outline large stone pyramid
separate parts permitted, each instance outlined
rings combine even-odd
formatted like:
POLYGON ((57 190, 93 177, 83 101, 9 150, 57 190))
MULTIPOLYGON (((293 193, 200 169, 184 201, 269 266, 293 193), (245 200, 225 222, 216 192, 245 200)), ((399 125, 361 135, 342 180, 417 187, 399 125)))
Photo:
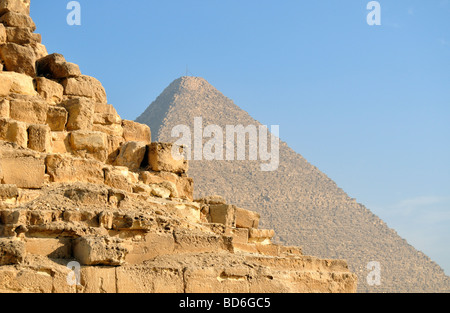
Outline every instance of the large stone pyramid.
POLYGON ((0 292, 93 292, 178 292, 355 292, 356 276, 349 272, 346 261, 321 259, 303 255, 300 248, 277 245, 271 242, 275 231, 259 228, 260 214, 229 204, 219 195, 193 200, 193 180, 187 176, 188 161, 173 158, 173 144, 152 142, 150 127, 131 121, 122 120, 112 105, 108 104, 105 90, 97 79, 82 74, 78 66, 65 60, 61 54, 47 54, 29 14, 29 0, 0 0, 0 292))
MULTIPOLYGON (((307 254, 346 259, 352 271, 358 275, 359 292, 433 292, 450 291, 450 281, 441 268, 428 257, 411 246, 392 229, 365 207, 352 199, 329 178, 282 142, 280 146, 280 166, 276 172, 261 172, 259 161, 190 161, 190 174, 196 182, 196 196, 200 197, 207 193, 219 193, 231 202, 260 213, 263 217, 261 223, 264 227, 275 229, 277 242, 292 245, 301 245, 307 254), (381 266, 381 286, 370 286, 367 282, 367 275, 372 271, 366 267, 371 262, 379 262, 381 266)), ((174 81, 148 108, 136 121, 152 126, 154 139, 167 142, 176 141, 171 135, 172 128, 178 125, 186 125, 194 130, 194 118, 202 117, 203 127, 217 125, 226 130, 226 125, 261 125, 246 112, 241 109, 202 78, 183 77, 174 81)))

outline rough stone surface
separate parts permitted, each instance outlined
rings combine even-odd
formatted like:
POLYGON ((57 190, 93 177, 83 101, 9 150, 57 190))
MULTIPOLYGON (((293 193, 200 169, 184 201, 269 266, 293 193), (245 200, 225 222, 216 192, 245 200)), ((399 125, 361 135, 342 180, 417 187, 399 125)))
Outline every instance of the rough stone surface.
POLYGON ((85 97, 90 98, 96 102, 106 104, 107 100, 106 93, 101 83, 96 79, 92 77, 88 76, 79 76, 67 78, 62 81, 62 85, 64 86, 64 94, 68 96, 85 97))
POLYGON ((26 74, 32 77, 36 76, 35 63, 36 57, 34 51, 31 47, 19 45, 15 43, 6 43, 0 45, 0 58, 3 62, 6 70, 26 74))

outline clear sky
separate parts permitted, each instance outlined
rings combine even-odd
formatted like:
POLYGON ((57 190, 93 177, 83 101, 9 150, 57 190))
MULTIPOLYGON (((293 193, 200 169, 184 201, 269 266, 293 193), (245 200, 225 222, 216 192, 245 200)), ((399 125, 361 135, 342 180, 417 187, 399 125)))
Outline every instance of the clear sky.
POLYGON ((191 75, 203 77, 259 121, 268 125, 280 125, 280 137, 325 173, 347 192, 383 219, 403 237, 438 263, 450 274, 450 109, 450 0, 381 0, 381 26, 369 26, 366 21, 368 0, 337 1, 333 0, 302 1, 298 0, 156 0, 81 0, 81 26, 69 26, 66 21, 68 0, 32 0, 32 16, 50 53, 59 52, 69 61, 79 64, 83 73, 98 78, 107 90, 109 101, 124 119, 134 119, 176 78, 185 75, 187 65, 191 75))

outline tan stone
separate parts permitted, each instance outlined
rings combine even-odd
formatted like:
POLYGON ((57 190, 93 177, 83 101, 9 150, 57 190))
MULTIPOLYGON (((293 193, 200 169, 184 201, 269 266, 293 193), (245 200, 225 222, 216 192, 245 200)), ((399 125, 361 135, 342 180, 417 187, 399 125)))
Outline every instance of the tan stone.
MULTIPOLYGON (((103 125, 94 123, 92 128, 93 131, 97 131, 105 133, 110 136, 121 137, 123 136, 123 129, 121 125, 119 124, 103 125)), ((95 123, 95 114, 94 116, 94 121, 95 123)), ((122 143, 124 141, 126 141, 123 138, 122 143)))
POLYGON ((260 215, 258 213, 239 208, 236 208, 236 227, 239 228, 258 228, 259 226, 260 215))
POLYGON ((233 238, 233 244, 236 243, 238 243, 247 244, 249 239, 249 230, 247 229, 237 228, 233 228, 227 227, 225 231, 225 235, 229 236, 233 238))
POLYGON ((61 104, 68 112, 67 130, 71 131, 78 130, 91 130, 93 125, 94 103, 92 100, 84 98, 75 98, 66 101, 61 104))
POLYGON ((114 165, 119 166, 123 166, 128 167, 132 171, 136 171, 140 168, 145 156, 146 150, 146 143, 140 142, 136 142, 133 141, 124 143, 121 147, 118 155, 114 162, 114 165))
POLYGON ((125 141, 136 141, 145 142, 149 144, 151 143, 151 132, 150 128, 146 125, 134 122, 133 121, 123 120, 122 122, 123 130, 123 134, 125 141))
POLYGON ((0 24, 0 44, 5 43, 6 41, 7 36, 6 31, 6 30, 3 24, 0 24))
POLYGON ((0 72, 0 96, 6 96, 11 93, 15 93, 24 95, 28 95, 32 96, 37 94, 34 88, 33 80, 30 76, 23 74, 12 72, 0 72))
POLYGON ((59 153, 63 154, 67 153, 71 151, 69 139, 69 133, 67 132, 52 132, 51 134, 52 140, 51 149, 51 153, 59 153))
POLYGON ((19 192, 17 187, 16 185, 12 185, 0 184, 0 200, 5 201, 6 201, 10 199, 17 199, 18 195, 19 197, 19 192))
POLYGON ((15 43, 20 45, 24 45, 34 43, 41 43, 41 36, 42 35, 33 33, 30 28, 24 27, 7 27, 6 30, 7 42, 10 42, 15 43))
POLYGON ((113 106, 109 104, 97 103, 95 105, 94 113, 95 111, 94 118, 94 123, 104 125, 121 124, 122 120, 113 106))
POLYGON ((179 160, 174 159, 172 152, 173 147, 180 150, 181 153, 182 147, 174 147, 174 145, 170 143, 153 143, 148 146, 148 162, 150 169, 157 172, 164 171, 180 174, 186 173, 188 169, 188 165, 187 161, 183 159, 179 160))
POLYGON ((27 127, 26 123, 20 122, 6 118, 0 118, 0 139, 10 142, 15 143, 24 148, 28 147, 27 146, 28 138, 27 127))
POLYGON ((133 242, 130 249, 130 253, 126 256, 125 261, 130 264, 141 264, 146 261, 153 259, 158 256, 172 254, 174 253, 175 245, 174 238, 171 233, 150 233, 145 236, 142 241, 137 242, 133 242))
POLYGON ((79 76, 77 77, 71 77, 63 80, 62 84, 64 87, 64 94, 68 96, 84 97, 91 98, 95 102, 107 104, 107 98, 105 90, 100 82, 96 79, 92 77, 88 76, 79 76))
POLYGON ((50 127, 46 125, 41 125, 33 124, 28 127, 28 148, 40 152, 50 152, 51 148, 51 131, 50 127))
POLYGON ((249 268, 243 266, 238 268, 228 267, 230 268, 200 267, 188 268, 185 272, 185 293, 191 293, 249 293, 249 284, 246 277, 250 276, 249 268))
POLYGON ((114 188, 129 192, 133 192, 133 185, 134 183, 132 177, 126 167, 107 167, 104 169, 105 177, 105 184, 114 188))
POLYGON ((61 102, 63 98, 63 93, 64 89, 62 85, 54 81, 48 79, 44 77, 37 77, 36 79, 35 77, 37 91, 41 97, 45 99, 48 102, 52 104, 57 104, 61 102))
POLYGON ((67 110, 63 107, 51 106, 48 107, 47 118, 47 123, 51 130, 54 131, 64 131, 65 129, 68 118, 68 114, 67 110))
POLYGON ((95 160, 74 158, 57 154, 53 154, 46 157, 47 172, 50 176, 52 182, 75 182, 77 181, 98 184, 104 184, 104 179, 103 164, 95 160))
POLYGON ((0 44, 0 57, 3 61, 7 71, 14 71, 14 72, 26 74, 32 77, 36 76, 35 71, 35 55, 33 49, 29 47, 25 46, 18 45, 13 43, 0 44))
POLYGON ((179 198, 187 199, 188 200, 193 201, 194 186, 194 182, 192 178, 188 177, 181 177, 176 174, 168 172, 156 172, 140 171, 140 181, 147 185, 156 184, 163 183, 161 182, 168 181, 174 183, 176 187, 177 193, 179 198))
POLYGON ((116 158, 119 152, 120 148, 120 147, 124 141, 123 137, 119 136, 109 135, 108 138, 108 161, 107 159, 108 164, 112 164, 116 158))
POLYGON ((93 157, 102 162, 106 162, 108 150, 108 145, 107 136, 105 133, 88 131, 81 130, 72 132, 69 139, 71 148, 75 154, 83 157, 88 155, 93 157))
POLYGON ((41 188, 44 183, 45 168, 44 159, 26 155, 17 155, 1 152, 0 157, 0 165, 3 178, 1 183, 8 184, 13 184, 20 188, 27 188, 34 189, 41 188))
POLYGON ((37 74, 48 78, 59 79, 78 76, 81 76, 81 72, 77 64, 66 62, 65 58, 60 54, 56 54, 47 55, 44 57, 37 60, 36 65, 37 74))
POLYGON ((36 60, 38 60, 48 55, 48 53, 46 47, 42 44, 37 42, 33 42, 27 45, 33 50, 35 54, 36 60))
POLYGON ((104 265, 115 266, 123 264, 128 251, 124 245, 122 240, 118 238, 102 237, 83 237, 73 241, 73 256, 83 265, 104 265))
POLYGON ((97 294, 104 293, 117 293, 116 280, 116 267, 83 266, 81 269, 81 293, 93 293, 97 294))
POLYGON ((37 99, 23 100, 15 99, 10 100, 10 115, 13 119, 24 122, 32 124, 45 124, 47 120, 48 104, 44 101, 37 99))
POLYGON ((39 255, 55 259, 70 259, 72 255, 72 240, 69 238, 26 238, 25 243, 25 247, 27 254, 39 255))
POLYGON ((18 264, 24 261, 26 254, 25 246, 23 242, 15 240, 9 239, 0 239, 0 266, 18 264))
POLYGON ((273 238, 275 234, 274 230, 256 229, 251 228, 250 230, 249 228, 249 241, 250 243, 269 244, 271 243, 271 239, 273 238))
POLYGON ((7 118, 11 117, 10 116, 10 104, 9 100, 5 99, 0 99, 0 117, 7 118))
POLYGON ((23 27, 30 28, 33 33, 36 29, 36 25, 35 24, 29 15, 11 11, 4 14, 0 17, 0 23, 2 23, 6 26, 13 27, 23 27))
POLYGON ((2 0, 4 1, 0 1, 0 15, 4 14, 8 12, 14 12, 29 15, 30 13, 30 0, 2 0))
POLYGON ((167 267, 129 266, 117 268, 117 293, 184 293, 184 282, 182 269, 167 267))
POLYGON ((209 209, 209 213, 208 220, 212 223, 222 224, 228 227, 235 227, 236 221, 236 210, 235 206, 231 205, 210 205, 209 209))

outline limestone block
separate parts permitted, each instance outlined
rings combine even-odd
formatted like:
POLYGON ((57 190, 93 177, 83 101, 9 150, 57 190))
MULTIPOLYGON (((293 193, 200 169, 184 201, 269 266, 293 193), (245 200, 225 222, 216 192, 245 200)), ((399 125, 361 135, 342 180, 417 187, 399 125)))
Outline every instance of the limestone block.
POLYGON ((218 205, 223 204, 227 204, 227 202, 222 196, 216 195, 212 195, 214 196, 208 196, 194 201, 204 204, 218 205))
POLYGON ((239 228, 258 228, 260 219, 260 215, 258 213, 239 208, 236 208, 236 227, 239 228))
POLYGON ((63 154, 67 153, 71 151, 69 139, 69 133, 67 132, 52 132, 51 135, 52 140, 51 147, 51 153, 58 153, 63 154))
POLYGON ((209 214, 208 219, 211 223, 222 224, 228 227, 235 227, 236 221, 236 210, 235 206, 231 205, 225 205, 222 204, 218 205, 210 205, 209 210, 209 214))
POLYGON ((151 132, 150 128, 146 125, 134 122, 133 121, 123 120, 122 123, 123 130, 123 134, 125 141, 138 141, 145 142, 149 144, 151 143, 151 132))
POLYGON ((249 289, 248 276, 250 276, 250 269, 244 266, 234 267, 230 267, 226 268, 206 267, 198 267, 188 268, 185 272, 186 293, 249 293, 249 289))
POLYGON ((95 123, 95 117, 96 115, 94 113, 94 123, 92 129, 93 131, 97 131, 102 132, 110 136, 121 137, 122 137, 122 142, 126 140, 123 139, 123 129, 121 125, 119 124, 104 125, 98 124, 95 123))
POLYGON ((94 123, 104 125, 121 124, 122 120, 118 114, 115 108, 111 105, 110 104, 96 103, 95 106, 94 113, 95 111, 94 118, 94 123))
POLYGON ((32 19, 29 15, 11 11, 4 14, 0 17, 0 23, 2 23, 6 26, 11 27, 23 27, 30 28, 33 33, 36 29, 36 26, 32 19))
POLYGON ((46 57, 41 58, 36 61, 36 68, 38 76, 43 76, 48 78, 59 79, 71 77, 80 76, 81 72, 77 64, 66 62, 65 58, 60 54, 54 54, 44 56, 46 57))
POLYGON ((26 148, 27 146, 28 138, 27 127, 26 123, 20 122, 6 118, 0 118, 0 139, 8 142, 12 142, 17 144, 22 147, 26 148))
POLYGON ((188 169, 188 163, 185 159, 177 160, 172 156, 172 149, 178 149, 182 152, 182 147, 176 147, 171 143, 153 143, 148 146, 148 162, 150 169, 157 172, 164 171, 180 174, 186 173, 188 169))
POLYGON ((11 99, 10 102, 10 115, 13 119, 24 122, 32 124, 45 124, 47 120, 48 104, 44 101, 37 99, 24 100, 18 99, 11 99))
POLYGON ((75 240, 73 243, 73 256, 83 265, 101 265, 116 266, 121 265, 125 262, 125 258, 128 252, 121 239, 108 237, 83 237, 75 240))
POLYGON ((45 161, 47 168, 47 174, 49 174, 52 182, 78 182, 76 181, 98 184, 104 184, 104 179, 103 164, 98 161, 90 159, 84 159, 74 158, 65 155, 51 154, 53 155, 48 155, 45 161))
POLYGON ((47 123, 51 130, 54 131, 64 131, 67 123, 68 117, 68 113, 66 109, 62 107, 53 106, 49 106, 48 108, 47 117, 47 123))
POLYGON ((24 27, 7 27, 6 30, 6 41, 9 42, 15 43, 20 45, 24 45, 34 43, 41 43, 41 36, 42 35, 33 33, 30 28, 24 27))
MULTIPOLYGON (((0 205, 3 204, 7 204, 16 205, 19 194, 19 193, 18 189, 16 185, 10 185, 0 184, 0 205)), ((1 172, 0 175, 0 181, 2 177, 2 176, 1 172)))
POLYGON ((108 137, 108 161, 107 159, 108 164, 112 164, 116 158, 119 152, 121 144, 122 145, 124 141, 124 140, 122 136, 118 136, 110 135, 108 137))
POLYGON ((227 227, 225 230, 225 235, 229 236, 233 238, 233 244, 236 243, 248 244, 249 235, 249 231, 248 229, 236 228, 227 227))
POLYGON ((105 162, 107 158, 108 149, 108 145, 107 136, 105 133, 80 130, 72 132, 69 139, 71 148, 73 152, 77 155, 84 157, 91 156, 100 161, 105 162))
POLYGON ((173 254, 175 247, 174 237, 172 233, 149 233, 142 240, 137 242, 133 242, 130 249, 130 253, 126 257, 125 261, 129 264, 141 264, 146 261, 153 259, 158 256, 165 255, 173 254))
POLYGON ((114 165, 119 166, 123 166, 128 167, 131 171, 135 171, 139 170, 144 159, 146 151, 146 143, 142 142, 138 142, 130 141, 132 142, 127 142, 121 146, 119 154, 114 162, 114 165))
POLYGON ((75 98, 63 102, 61 105, 68 111, 68 115, 67 130, 71 131, 80 130, 91 130, 93 125, 94 103, 90 99, 82 98, 75 98))
POLYGON ((61 102, 63 98, 63 93, 64 89, 62 85, 54 81, 48 79, 44 77, 37 77, 36 79, 35 77, 37 91, 41 97, 45 99, 48 102, 52 104, 56 104, 61 103, 61 102))
POLYGON ((28 148, 40 152, 50 152, 51 148, 52 139, 51 138, 51 131, 50 127, 46 125, 41 125, 33 124, 28 127, 28 148))
POLYGON ((133 192, 133 182, 127 167, 107 167, 104 169, 105 177, 105 184, 114 188, 129 192, 133 192))
POLYGON ((249 228, 249 241, 250 243, 269 244, 271 243, 271 239, 273 238, 275 234, 275 230, 255 229, 251 228, 250 230, 249 228))
POLYGON ((26 254, 25 246, 23 242, 11 239, 0 239, 0 266, 9 265, 19 264, 23 262, 25 258, 26 254))
POLYGON ((36 255, 43 256, 55 259, 70 259, 72 255, 72 240, 69 238, 26 238, 25 243, 25 247, 27 254, 31 254, 36 255))
POLYGON ((3 24, 0 24, 0 44, 5 43, 6 41, 7 36, 6 31, 6 30, 3 24))
POLYGON ((37 42, 33 42, 27 45, 34 51, 36 60, 38 60, 48 55, 48 53, 46 47, 42 44, 37 42))
POLYGON ((149 185, 150 189, 150 194, 153 196, 161 198, 166 199, 170 197, 172 193, 170 189, 169 189, 161 183, 162 184, 155 184, 149 185))
POLYGON ((36 74, 35 69, 35 55, 34 50, 30 47, 26 46, 22 46, 14 43, 6 43, 0 45, 0 57, 3 61, 7 71, 11 71, 28 75, 34 78, 36 74))
POLYGON ((67 78, 62 81, 62 85, 64 86, 64 94, 68 96, 83 97, 91 98, 96 102, 106 104, 107 102, 107 98, 105 90, 100 82, 96 79, 92 77, 83 75, 84 76, 80 76, 67 78))
POLYGON ((3 175, 2 183, 7 184, 13 184, 20 188, 38 189, 42 187, 44 183, 45 167, 44 160, 41 158, 37 158, 30 156, 19 156, 2 157, 0 161, 1 171, 3 175))
POLYGON ((30 76, 23 74, 12 72, 0 72, 0 96, 6 96, 11 93, 15 93, 23 95, 28 95, 32 96, 37 94, 34 88, 33 80, 30 76))
POLYGON ((116 293, 116 267, 84 266, 81 269, 81 283, 82 287, 79 287, 79 293, 88 293, 92 294, 109 293, 116 293))
POLYGON ((0 1, 0 15, 2 15, 8 12, 14 12, 29 15, 30 13, 30 0, 2 0, 4 1, 0 1))
POLYGON ((143 266, 124 266, 117 268, 117 289, 118 293, 184 293, 184 287, 183 270, 179 268, 174 268, 169 266, 165 267, 152 267, 141 265, 143 266))
POLYGON ((166 181, 174 183, 176 187, 178 198, 186 199, 192 201, 193 201, 194 186, 194 182, 192 178, 188 177, 181 177, 173 173, 167 172, 155 172, 141 171, 139 175, 139 180, 143 183, 149 185, 154 184, 158 184, 162 183, 166 181))
POLYGON ((0 99, 0 117, 5 118, 9 118, 10 116, 10 104, 9 100, 2 98, 4 99, 0 99))
POLYGON ((229 242, 225 239, 228 238, 220 235, 191 231, 193 232, 178 231, 174 231, 175 245, 175 251, 178 253, 200 253, 211 252, 228 251, 231 247, 231 241, 229 242))

